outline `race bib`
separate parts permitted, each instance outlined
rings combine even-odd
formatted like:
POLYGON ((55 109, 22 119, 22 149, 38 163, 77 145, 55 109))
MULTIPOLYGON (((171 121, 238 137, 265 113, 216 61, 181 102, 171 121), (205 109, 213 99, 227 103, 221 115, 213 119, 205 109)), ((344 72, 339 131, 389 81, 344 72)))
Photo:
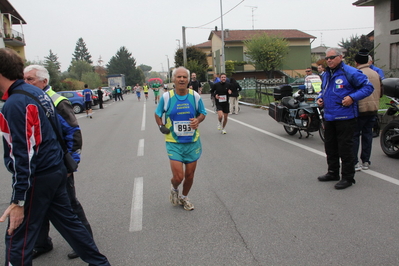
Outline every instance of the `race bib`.
POLYGON ((219 95, 219 100, 218 98, 219 102, 226 102, 227 100, 227 95, 219 95))
POLYGON ((174 121, 173 123, 174 133, 178 136, 193 136, 195 130, 191 129, 190 125, 190 121, 174 121))

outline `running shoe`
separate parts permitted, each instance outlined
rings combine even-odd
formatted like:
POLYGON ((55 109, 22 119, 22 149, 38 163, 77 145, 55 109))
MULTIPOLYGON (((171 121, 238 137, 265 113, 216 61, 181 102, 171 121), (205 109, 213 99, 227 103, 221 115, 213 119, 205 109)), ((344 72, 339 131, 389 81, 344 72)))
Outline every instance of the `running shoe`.
POLYGON ((218 130, 221 130, 222 129, 221 124, 219 121, 218 126, 218 130))
POLYGON ((174 189, 172 184, 171 187, 170 201, 173 206, 177 206, 179 203, 179 195, 178 197, 179 191, 174 189))
POLYGON ((185 210, 190 211, 194 209, 194 205, 189 201, 188 197, 185 197, 184 199, 181 197, 179 197, 179 204, 183 206, 185 210))
POLYGON ((362 170, 362 166, 360 162, 356 164, 355 167, 355 171, 361 171, 362 170))
POLYGON ((221 132, 221 134, 227 134, 226 130, 223 129, 221 132))
POLYGON ((361 167, 362 170, 368 170, 369 168, 369 163, 368 162, 364 162, 361 167))

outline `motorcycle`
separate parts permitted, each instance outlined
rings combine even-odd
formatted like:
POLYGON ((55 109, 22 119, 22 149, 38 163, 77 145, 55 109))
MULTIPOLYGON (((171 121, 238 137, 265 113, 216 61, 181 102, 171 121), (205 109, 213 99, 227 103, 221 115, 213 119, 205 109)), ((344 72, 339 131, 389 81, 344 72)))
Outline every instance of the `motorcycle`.
POLYGON ((274 89, 273 95, 277 102, 270 103, 269 110, 269 115, 280 124, 282 124, 286 132, 290 135, 295 135, 298 131, 300 140, 302 137, 302 131, 306 132, 306 138, 312 136, 311 132, 319 131, 319 134, 324 143, 324 122, 323 113, 316 102, 317 94, 308 94, 304 85, 299 86, 299 90, 293 95, 293 88, 289 85, 284 85, 274 89))
POLYGON ((399 114, 397 114, 399 111, 399 78, 389 78, 382 80, 384 90, 384 94, 391 99, 390 103, 386 104, 390 106, 381 118, 385 121, 390 120, 390 121, 383 129, 380 136, 380 144, 383 151, 387 156, 394 158, 399 158, 399 114))

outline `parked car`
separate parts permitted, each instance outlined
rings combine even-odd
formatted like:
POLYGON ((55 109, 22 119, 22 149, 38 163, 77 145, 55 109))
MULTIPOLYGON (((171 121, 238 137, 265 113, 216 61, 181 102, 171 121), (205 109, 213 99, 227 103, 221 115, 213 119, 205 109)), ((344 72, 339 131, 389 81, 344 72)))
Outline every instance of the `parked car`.
POLYGON ((58 91, 57 93, 69 99, 73 107, 74 113, 77 114, 78 114, 84 111, 85 110, 85 106, 83 98, 83 96, 80 92, 76 91, 58 91))
MULTIPOLYGON (((102 88, 103 94, 103 102, 105 102, 109 100, 110 100, 109 94, 103 89, 102 88)), ((97 90, 91 90, 93 91, 93 95, 97 97, 98 99, 98 94, 97 90)))

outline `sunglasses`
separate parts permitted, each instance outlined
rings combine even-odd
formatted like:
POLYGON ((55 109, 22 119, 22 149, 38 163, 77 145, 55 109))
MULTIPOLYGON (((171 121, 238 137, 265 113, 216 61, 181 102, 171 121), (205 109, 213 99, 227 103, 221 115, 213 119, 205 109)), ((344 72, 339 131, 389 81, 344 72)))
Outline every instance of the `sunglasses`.
POLYGON ((339 56, 340 55, 335 55, 333 56, 325 57, 325 60, 330 60, 328 59, 332 60, 339 56))

